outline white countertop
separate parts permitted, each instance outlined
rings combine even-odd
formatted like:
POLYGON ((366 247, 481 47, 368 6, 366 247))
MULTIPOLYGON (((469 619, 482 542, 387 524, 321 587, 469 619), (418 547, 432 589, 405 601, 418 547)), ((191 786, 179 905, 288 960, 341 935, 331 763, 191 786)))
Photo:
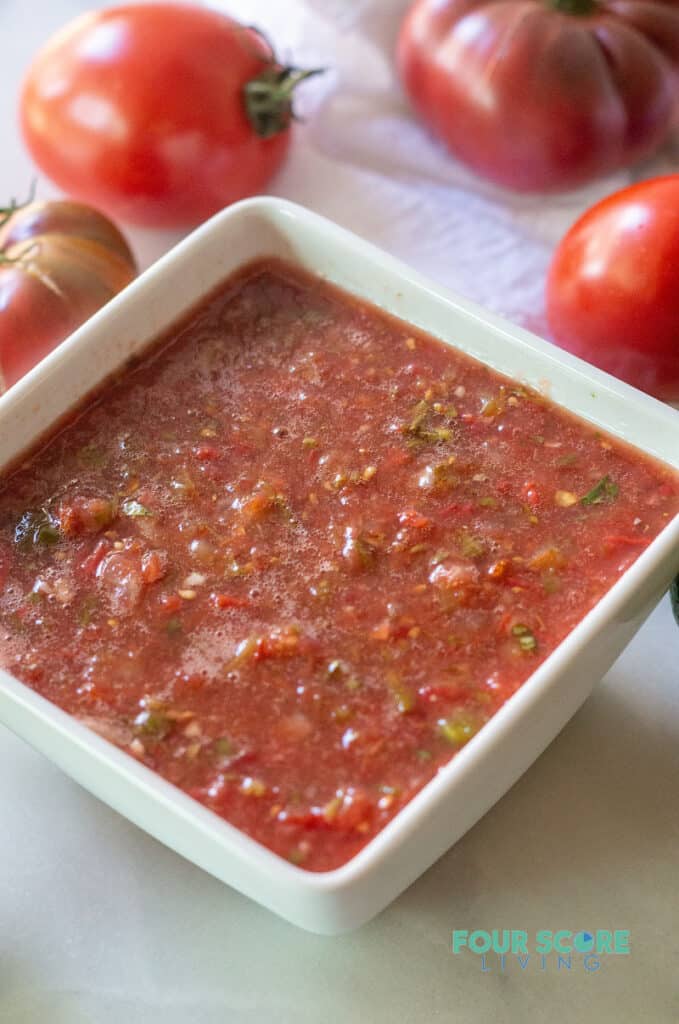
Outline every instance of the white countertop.
MULTIPOLYGON (((0 726, 0 1023, 5 1024, 346 1024, 405 1024, 434 1021, 505 1022, 581 1021, 670 1023, 679 1021, 679 672, 679 636, 666 599, 566 729, 502 801, 443 858, 376 920, 349 937, 321 938, 298 931, 179 858, 90 796, 0 726), (451 953, 451 934, 453 929, 629 929, 632 954, 604 959, 599 970, 587 972, 577 956, 569 969, 510 961, 505 972, 481 970, 479 957, 451 953)), ((294 156, 273 189, 335 218, 449 284, 524 321, 539 323, 540 282, 551 244, 582 207, 626 177, 552 204, 507 201, 481 191, 467 191, 470 182, 419 135, 392 89, 384 47, 405 0, 236 0, 223 6, 273 30, 296 55, 341 69, 307 94, 308 122, 300 131, 294 156), (417 163, 410 166, 412 145, 383 145, 404 135, 418 141, 417 163), (350 69, 360 56, 370 67, 359 83, 352 82, 350 69)), ((72 0, 34 3, 6 0, 1 6, 0 112, 4 128, 0 175, 0 199, 24 195, 34 173, 14 126, 17 82, 36 46, 69 17, 96 4, 72 0)), ((174 241, 168 235, 129 232, 145 264, 174 241)), ((53 194, 42 181, 38 194, 53 194)))

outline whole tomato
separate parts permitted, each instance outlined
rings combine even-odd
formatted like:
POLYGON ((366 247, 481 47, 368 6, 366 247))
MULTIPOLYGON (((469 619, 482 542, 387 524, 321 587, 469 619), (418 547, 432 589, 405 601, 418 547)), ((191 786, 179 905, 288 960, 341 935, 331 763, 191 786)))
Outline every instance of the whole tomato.
POLYGON ((417 0, 403 22, 398 45, 398 62, 405 89, 424 123, 459 159, 483 177, 515 190, 540 192, 571 188, 613 171, 652 152, 663 141, 677 113, 679 73, 679 5, 676 0, 417 0))
POLYGON ((190 4, 155 3, 126 5, 82 15, 56 34, 36 57, 27 74, 21 98, 21 122, 26 143, 37 164, 64 190, 126 221, 153 226, 176 227, 198 223, 231 202, 261 190, 283 162, 289 145, 293 90, 297 83, 314 72, 279 66, 265 38, 220 13, 190 4))
POLYGON ((587 211, 565 235, 554 255, 547 281, 547 318, 553 336, 557 344, 612 374, 666 401, 679 402, 679 174, 645 181, 611 195, 587 211))
POLYGON ((109 220, 91 207, 68 201, 33 202, 23 207, 5 209, 0 218, 0 377, 4 388, 12 385, 60 342, 126 285, 136 274, 135 261, 123 236, 109 220))

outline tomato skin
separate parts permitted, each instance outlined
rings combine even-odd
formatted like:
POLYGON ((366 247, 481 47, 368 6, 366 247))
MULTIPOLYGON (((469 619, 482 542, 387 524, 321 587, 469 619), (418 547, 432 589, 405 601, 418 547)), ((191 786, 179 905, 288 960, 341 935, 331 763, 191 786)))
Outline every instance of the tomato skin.
POLYGON ((176 227, 197 224, 229 203, 262 190, 285 159, 291 135, 288 127, 266 138, 259 137, 248 119, 243 94, 244 85, 271 67, 272 56, 261 37, 220 13, 186 4, 156 3, 128 5, 82 15, 56 34, 36 57, 26 77, 21 100, 21 123, 26 143, 37 164, 64 190, 124 221, 150 226, 176 227))
POLYGON ((70 334, 76 326, 72 315, 58 296, 35 276, 26 274, 21 268, 7 267, 0 275, 0 362, 2 390, 14 384, 54 347, 55 338, 62 339, 70 334), (28 336, 31 340, 28 344, 18 341, 28 336))
POLYGON ((66 201, 31 204, 17 210, 0 228, 0 376, 4 387, 9 387, 132 280, 136 273, 134 259, 121 233, 99 212, 83 205, 66 201))
POLYGON ((40 236, 56 234, 86 239, 99 244, 119 256, 134 268, 135 260, 127 241, 115 225, 96 210, 83 204, 67 200, 53 201, 37 201, 21 208, 0 227, 0 249, 6 249, 13 244, 40 236))
POLYGON ((546 302, 548 323, 555 341, 563 348, 664 401, 679 402, 679 174, 642 182, 609 196, 586 212, 572 227, 556 249, 548 276, 546 302))
POLYGON ((402 81, 413 106, 432 133, 446 144, 453 154, 481 176, 514 190, 544 192, 572 188, 611 172, 654 151, 668 133, 678 110, 679 36, 679 7, 661 0, 639 3, 623 0, 419 0, 415 1, 400 30, 397 58, 402 81), (593 8, 586 14, 566 13, 558 4, 593 8))

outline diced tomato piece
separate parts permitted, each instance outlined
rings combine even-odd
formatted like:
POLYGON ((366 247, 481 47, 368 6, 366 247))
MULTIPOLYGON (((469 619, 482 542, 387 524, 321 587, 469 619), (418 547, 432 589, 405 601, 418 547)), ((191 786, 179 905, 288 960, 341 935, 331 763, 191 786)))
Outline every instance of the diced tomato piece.
POLYGON ((401 616, 395 619, 389 618, 385 619, 372 630, 370 635, 374 639, 383 641, 401 639, 407 636, 416 624, 415 619, 409 616, 401 616))
POLYGON ((109 540, 101 539, 97 543, 93 550, 81 564, 81 568, 86 575, 94 575, 99 564, 108 551, 110 551, 112 546, 109 540))
MULTIPOLYGON (((90 680, 78 688, 78 694, 85 703, 96 704, 100 703, 111 704, 115 703, 115 690, 113 686, 102 683, 96 683, 90 680)), ((102 724, 100 728, 94 728, 103 735, 107 725, 102 724)), ((110 735, 104 737, 110 740, 110 735)))
POLYGON ((310 718, 305 714, 301 712, 287 715, 276 723, 275 730, 276 735, 286 742, 292 742, 297 743, 306 739, 313 732, 313 724, 310 718))
POLYGON ((566 564, 566 559, 562 552, 557 548, 553 546, 549 546, 543 548, 532 556, 528 564, 530 569, 536 571, 555 570, 563 568, 566 564))
POLYGON ((497 625, 497 633, 502 634, 509 633, 514 616, 512 612, 506 612, 499 621, 497 625))
POLYGON ((62 504, 59 510, 59 522, 62 533, 66 536, 80 535, 86 533, 96 533, 108 527, 115 517, 115 509, 114 504, 110 499, 96 498, 76 498, 69 502, 62 504))
POLYGON ((436 566, 432 571, 429 577, 430 582, 439 588, 455 590, 475 585, 479 579, 479 571, 476 566, 465 562, 457 562, 447 561, 436 566))
POLYGON ((148 584, 152 584, 162 579, 167 574, 169 559, 166 551, 158 550, 152 550, 144 553, 141 564, 141 570, 144 583, 148 584))
POLYGON ((376 640, 385 641, 389 639, 390 633, 390 621, 387 618, 371 631, 371 637, 376 640))
POLYGON ((171 613, 179 611, 182 607, 183 603, 181 598, 176 594, 172 593, 160 594, 160 604, 164 611, 171 613))
POLYGON ((418 689, 419 696, 426 701, 432 703, 436 703, 440 701, 455 702, 467 699, 468 695, 467 689, 452 682, 448 683, 443 683, 434 684, 425 684, 418 689))
POLYGON ((287 807, 278 812, 276 819, 280 824, 299 827, 311 830, 323 827, 325 823, 319 809, 314 809, 307 807, 287 807))
POLYGON ((452 503, 442 508, 439 513, 442 518, 447 518, 459 515, 471 515, 476 510, 474 505, 468 501, 464 503, 452 503))
POLYGON ((530 480, 523 485, 521 492, 525 504, 534 509, 540 504, 540 497, 539 492, 535 483, 530 480))
POLYGON ((603 542, 605 550, 610 553, 622 547, 627 547, 644 548, 648 546, 651 541, 647 538, 619 534, 621 535, 610 535, 605 537, 603 542))
POLYGON ((397 517, 399 524, 403 527, 420 530, 428 529, 432 525, 430 519, 413 509, 410 509, 399 512, 397 517))
POLYGON ((250 603, 247 599, 223 593, 212 593, 211 599, 216 608, 222 610, 230 608, 241 608, 248 607, 250 603))
POLYGON ((177 681, 177 690, 180 694, 185 691, 196 692, 204 689, 207 681, 207 677, 198 673, 189 673, 179 670, 174 674, 177 681))
POLYGON ((390 448, 385 454, 381 462, 381 469, 386 470, 402 467, 412 461, 412 455, 406 449, 400 448, 390 448))
POLYGON ((43 665, 32 665, 26 666, 22 669, 21 674, 24 680, 32 684, 38 684, 45 678, 45 671, 43 665))
POLYGON ((334 831, 349 833, 367 828, 374 815, 375 805, 368 795, 362 790, 350 786, 345 789, 340 789, 324 806, 302 807, 287 807, 281 810, 277 816, 278 822, 311 830, 318 829, 330 829, 334 831))
POLYGON ((281 658, 290 657, 300 653, 301 636, 298 630, 293 627, 289 627, 281 630, 276 629, 258 638, 253 655, 253 661, 262 660, 270 658, 281 658))
POLYGON ((213 461, 219 458, 220 452, 218 448, 213 445, 199 445, 194 448, 194 454, 199 461, 213 461))
POLYGON ((335 797, 330 800, 322 809, 322 814, 326 824, 335 830, 344 831, 354 831, 370 821, 374 813, 374 803, 365 791, 350 786, 345 789, 338 790, 335 797))
POLYGON ((493 580, 500 580, 505 576, 511 564, 505 559, 500 559, 495 561, 488 567, 486 575, 493 580))
POLYGON ((501 579, 502 584, 510 588, 519 587, 526 590, 543 592, 543 587, 540 576, 537 573, 529 571, 523 571, 513 566, 509 570, 501 579))
POLYGON ((374 566, 378 552, 378 546, 356 526, 349 526, 345 528, 342 552, 342 557, 349 572, 356 574, 368 571, 374 566))

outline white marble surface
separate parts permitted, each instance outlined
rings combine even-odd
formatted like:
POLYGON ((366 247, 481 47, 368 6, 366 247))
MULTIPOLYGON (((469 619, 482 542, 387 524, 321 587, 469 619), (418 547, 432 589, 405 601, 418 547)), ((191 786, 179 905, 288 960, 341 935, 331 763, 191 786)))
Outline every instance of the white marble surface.
MULTIPOLYGON (((183 861, 91 797, 0 726, 0 1022, 6 1024, 317 1024, 441 1021, 506 1022, 580 1021, 669 1023, 679 1021, 679 885, 679 637, 666 599, 573 721, 509 794, 450 852, 374 922, 352 936, 321 939, 294 929, 183 861), (577 957, 570 971, 511 964, 505 974, 482 972, 477 957, 451 955, 450 939, 453 928, 630 929, 631 956, 606 959, 598 972, 586 973, 577 957)), ((304 104, 308 117, 292 159, 274 189, 343 222, 453 286, 519 319, 539 322, 541 277, 551 244, 582 207, 627 176, 553 203, 513 202, 479 188, 429 144, 409 119, 389 77, 388 47, 403 0, 233 0, 224 7, 272 30, 300 58, 339 69, 308 92, 304 104)), ((71 0, 2 0, 0 14, 3 59, 0 66, 0 122, 3 126, 0 196, 22 195, 34 173, 15 129, 15 97, 21 73, 37 44, 72 15, 95 4, 71 0)), ((172 236, 131 233, 145 264, 171 244, 172 236)), ((673 158, 669 148, 649 170, 666 168, 673 158)))

